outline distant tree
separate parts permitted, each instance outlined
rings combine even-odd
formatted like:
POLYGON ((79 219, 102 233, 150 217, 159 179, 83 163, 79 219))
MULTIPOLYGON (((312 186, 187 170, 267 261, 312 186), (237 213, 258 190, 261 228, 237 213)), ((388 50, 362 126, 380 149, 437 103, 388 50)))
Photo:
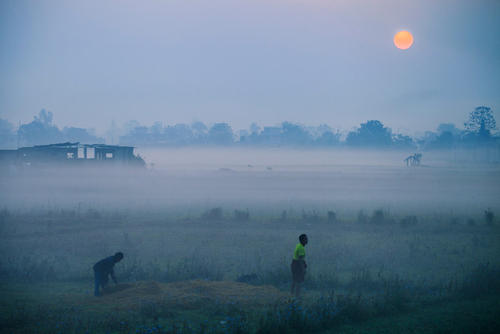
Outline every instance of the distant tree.
POLYGON ((124 125, 124 129, 126 134, 131 132, 136 128, 141 126, 141 124, 136 120, 128 120, 124 125))
POLYGON ((259 134, 261 130, 261 128, 258 124, 254 123, 253 122, 250 126, 250 131, 253 135, 254 133, 259 134))
POLYGON ((248 139, 249 134, 248 130, 244 129, 240 130, 239 129, 238 135, 240 144, 241 143, 246 143, 247 137, 248 139))
POLYGON ((30 123, 21 125, 18 131, 19 136, 23 145, 33 145, 50 144, 59 142, 64 141, 64 136, 62 132, 56 126, 52 124, 53 116, 52 112, 48 112, 43 108, 38 115, 34 116, 34 120, 30 123))
POLYGON ((392 143, 391 130, 383 125, 380 121, 376 120, 370 120, 365 123, 360 124, 360 128, 355 131, 349 132, 349 133, 346 139, 346 144, 351 146, 366 147, 389 147, 392 143))
POLYGON ((233 143, 233 132, 231 127, 226 123, 215 123, 210 129, 208 133, 208 139, 210 143, 218 145, 229 145, 233 143))
POLYGON ((120 136, 120 144, 125 145, 137 145, 139 144, 144 145, 151 144, 151 136, 148 127, 144 126, 140 126, 137 121, 128 121, 125 125, 126 132, 124 136, 120 136))
POLYGON ((451 133, 454 136, 459 136, 461 132, 461 130, 457 128, 456 127, 453 123, 440 123, 437 129, 438 134, 442 134, 446 132, 447 132, 451 133))
POLYGON ((39 114, 34 116, 34 121, 38 122, 47 126, 52 125, 53 117, 53 113, 44 109, 42 109, 39 113, 39 114))
POLYGON ((255 122, 250 125, 249 129, 250 133, 246 135, 243 139, 243 142, 240 137, 240 142, 249 145, 254 145, 259 144, 262 142, 262 138, 260 137, 262 130, 262 128, 255 122))
POLYGON ((120 130, 116 124, 116 123, 113 119, 110 125, 110 126, 106 132, 106 141, 111 144, 116 144, 120 135, 120 130))
POLYGON ((445 131, 440 134, 433 140, 428 143, 427 148, 432 149, 448 149, 452 148, 455 142, 455 138, 451 131, 445 131))
POLYGON ((341 136, 339 132, 333 133, 332 131, 328 130, 328 131, 323 132, 315 141, 316 144, 322 146, 334 146, 339 144, 340 142, 340 136, 341 136))
POLYGON ((83 128, 69 127, 65 127, 63 130, 64 139, 67 141, 73 142, 90 143, 103 143, 104 139, 103 138, 99 138, 91 134, 90 134, 88 130, 83 128))
POLYGON ((196 121, 192 123, 191 126, 192 129, 195 134, 206 134, 208 130, 207 126, 202 122, 198 121, 196 121))
POLYGON ((253 143, 257 143, 264 146, 279 146, 282 141, 282 128, 277 126, 265 126, 262 131, 258 134, 256 133, 252 133, 251 137, 253 137, 253 143))
POLYGON ((416 146, 413 139, 409 136, 400 134, 397 134, 392 137, 392 145, 396 148, 406 149, 415 148, 416 146))
POLYGON ((151 127, 150 126, 150 131, 152 135, 156 136, 160 136, 163 132, 164 128, 161 122, 157 121, 156 122, 155 121, 151 127))
POLYGON ((282 136, 282 143, 286 145, 306 145, 312 143, 312 138, 308 131, 304 127, 300 125, 287 122, 283 122, 282 125, 281 138, 282 136))
POLYGON ((487 138, 491 137, 490 131, 496 129, 496 122, 492 112, 491 108, 484 106, 479 106, 473 111, 469 114, 469 120, 464 124, 467 131, 468 132, 477 136, 481 138, 487 138))
POLYGON ((196 121, 191 124, 191 128, 193 133, 193 141, 198 144, 202 144, 206 142, 208 134, 208 129, 206 125, 202 122, 198 121, 196 121))
POLYGON ((180 146, 188 145, 192 143, 194 138, 192 129, 189 125, 180 123, 173 126, 168 126, 165 130, 165 137, 169 145, 180 146))

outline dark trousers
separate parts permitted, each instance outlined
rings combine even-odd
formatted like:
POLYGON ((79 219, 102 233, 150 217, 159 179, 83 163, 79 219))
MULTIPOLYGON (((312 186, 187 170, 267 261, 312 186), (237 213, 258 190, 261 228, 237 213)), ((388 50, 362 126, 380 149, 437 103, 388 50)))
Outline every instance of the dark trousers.
POLYGON ((95 287, 94 291, 94 295, 96 296, 100 296, 99 287, 103 288, 107 285, 108 281, 108 275, 101 272, 97 271, 94 270, 95 287))

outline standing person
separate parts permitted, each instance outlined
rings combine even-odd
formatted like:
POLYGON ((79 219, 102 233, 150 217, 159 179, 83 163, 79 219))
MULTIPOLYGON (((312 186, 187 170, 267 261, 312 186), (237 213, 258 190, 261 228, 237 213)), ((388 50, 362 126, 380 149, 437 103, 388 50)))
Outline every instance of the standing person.
POLYGON ((299 242, 296 246, 293 256, 293 259, 291 264, 292 278, 291 294, 297 297, 301 296, 300 295, 301 285, 304 281, 307 265, 305 261, 305 246, 308 242, 307 234, 301 234, 299 237, 299 242))
POLYGON ((116 278, 114 274, 114 265, 122 260, 124 256, 122 252, 118 252, 113 255, 105 258, 96 263, 93 267, 94 273, 95 282, 95 286, 94 295, 99 297, 101 294, 99 290, 99 287, 105 288, 109 280, 108 276, 112 276, 111 277, 115 284, 117 284, 116 278))

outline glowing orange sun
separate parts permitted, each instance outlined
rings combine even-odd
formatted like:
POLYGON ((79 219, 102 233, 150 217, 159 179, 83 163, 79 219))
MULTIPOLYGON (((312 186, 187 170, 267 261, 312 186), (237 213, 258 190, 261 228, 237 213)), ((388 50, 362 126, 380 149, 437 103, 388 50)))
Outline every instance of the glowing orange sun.
POLYGON ((399 31, 394 37, 394 43, 397 48, 405 50, 411 47, 413 43, 413 37, 411 33, 407 31, 399 31))

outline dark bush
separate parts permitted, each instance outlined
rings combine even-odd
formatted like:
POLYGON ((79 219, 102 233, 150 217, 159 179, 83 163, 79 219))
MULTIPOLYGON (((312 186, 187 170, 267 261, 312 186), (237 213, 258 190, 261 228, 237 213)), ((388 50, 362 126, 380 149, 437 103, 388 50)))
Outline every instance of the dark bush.
POLYGON ((327 221, 331 223, 337 222, 337 219, 336 212, 332 211, 328 211, 327 214, 327 221))

